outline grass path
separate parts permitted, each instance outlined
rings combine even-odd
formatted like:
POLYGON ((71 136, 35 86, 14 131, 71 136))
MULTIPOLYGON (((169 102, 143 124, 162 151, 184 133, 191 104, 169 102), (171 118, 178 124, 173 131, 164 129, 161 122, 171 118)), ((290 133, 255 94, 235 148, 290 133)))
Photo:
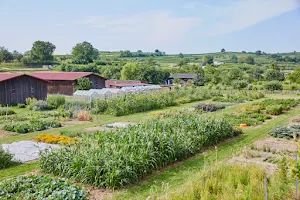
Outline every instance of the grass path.
POLYGON ((266 133, 273 129, 275 126, 287 124, 291 119, 299 115, 300 111, 300 107, 299 106, 294 109, 277 117, 267 122, 263 125, 258 127, 244 129, 245 134, 238 137, 232 139, 217 146, 217 157, 215 149, 205 151, 205 160, 203 154, 199 154, 183 162, 176 164, 165 169, 148 177, 147 179, 140 183, 138 183, 131 187, 117 191, 113 197, 113 199, 145 199, 151 195, 152 191, 155 191, 156 194, 161 194, 165 193, 165 185, 168 185, 169 190, 175 190, 183 185, 195 176, 196 173, 199 173, 204 166, 204 159, 205 161, 205 165, 208 166, 212 163, 216 161, 216 156, 219 161, 230 157, 237 152, 241 151, 243 147, 251 144, 255 141, 267 136, 266 133))

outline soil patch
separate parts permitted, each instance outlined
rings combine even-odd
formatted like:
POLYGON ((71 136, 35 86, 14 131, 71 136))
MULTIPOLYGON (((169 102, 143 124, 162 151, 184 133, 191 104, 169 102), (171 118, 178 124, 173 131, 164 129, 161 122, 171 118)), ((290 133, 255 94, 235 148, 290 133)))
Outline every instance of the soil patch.
POLYGON ((268 149, 270 149, 270 151, 283 152, 296 152, 297 150, 297 142, 290 140, 279 138, 267 138, 263 140, 260 140, 254 143, 254 148, 261 150, 268 149))

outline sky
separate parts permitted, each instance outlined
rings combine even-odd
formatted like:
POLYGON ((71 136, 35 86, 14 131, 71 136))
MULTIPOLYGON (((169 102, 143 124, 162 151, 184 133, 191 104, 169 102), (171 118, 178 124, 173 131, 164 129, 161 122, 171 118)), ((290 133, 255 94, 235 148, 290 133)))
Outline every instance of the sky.
POLYGON ((53 0, 49 1, 33 0, 0 0, 0 46, 4 46, 10 50, 16 50, 20 52, 24 52, 31 49, 33 42, 37 40, 48 41, 56 45, 55 54, 70 54, 75 45, 84 41, 90 42, 93 46, 101 51, 115 51, 124 50, 153 52, 156 48, 169 54, 186 53, 198 53, 219 52, 223 47, 228 51, 252 51, 260 50, 270 53, 300 51, 300 0, 150 0, 84 0, 53 0))

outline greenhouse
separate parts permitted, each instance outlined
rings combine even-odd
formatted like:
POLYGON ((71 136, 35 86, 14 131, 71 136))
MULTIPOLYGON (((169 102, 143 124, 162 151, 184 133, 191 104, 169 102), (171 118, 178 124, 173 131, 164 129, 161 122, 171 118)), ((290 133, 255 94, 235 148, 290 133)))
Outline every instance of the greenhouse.
POLYGON ((97 99, 98 97, 98 93, 92 90, 78 90, 74 92, 73 97, 74 99, 79 100, 90 102, 94 99, 97 99))
POLYGON ((90 102, 95 99, 99 99, 106 100, 106 99, 122 97, 127 94, 145 94, 153 92, 158 91, 162 88, 161 87, 157 85, 150 85, 146 86, 128 87, 124 87, 121 89, 110 88, 96 89, 91 89, 87 91, 83 90, 77 90, 73 95, 74 100, 78 100, 90 102))

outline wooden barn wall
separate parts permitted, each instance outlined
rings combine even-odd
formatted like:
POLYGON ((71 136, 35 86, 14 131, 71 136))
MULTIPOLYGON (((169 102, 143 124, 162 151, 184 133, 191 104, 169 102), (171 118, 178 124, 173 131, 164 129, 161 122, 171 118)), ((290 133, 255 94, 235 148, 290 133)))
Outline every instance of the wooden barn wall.
POLYGON ((92 86, 93 89, 100 89, 105 88, 105 79, 96 75, 92 74, 88 76, 87 76, 92 82, 93 85, 92 86))
POLYGON ((48 94, 58 94, 69 95, 73 95, 74 87, 74 85, 75 81, 50 81, 52 82, 48 83, 48 88, 47 90, 48 94))
POLYGON ((27 76, 22 76, 16 78, 1 82, 0 85, 0 104, 4 105, 5 104, 13 104, 24 103, 26 102, 26 98, 30 97, 31 98, 35 98, 39 100, 46 100, 47 96, 47 83, 44 81, 27 76))

